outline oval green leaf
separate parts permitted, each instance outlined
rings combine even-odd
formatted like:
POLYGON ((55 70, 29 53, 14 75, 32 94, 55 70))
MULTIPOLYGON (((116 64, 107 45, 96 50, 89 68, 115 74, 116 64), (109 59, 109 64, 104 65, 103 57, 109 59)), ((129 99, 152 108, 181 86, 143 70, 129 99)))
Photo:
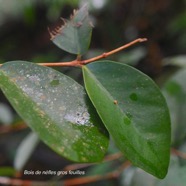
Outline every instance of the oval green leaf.
POLYGON ((80 162, 93 162, 100 161, 103 157, 107 149, 108 143, 108 134, 94 108, 91 104, 85 92, 83 87, 73 80, 59 72, 47 67, 43 67, 32 63, 20 61, 15 61, 13 62, 9 62, 3 65, 0 69, 0 86, 6 96, 15 109, 31 128, 37 133, 41 140, 42 140, 55 151, 61 155, 73 161, 80 162))
POLYGON ((110 61, 102 61, 93 63, 83 66, 83 71, 85 86, 88 94, 110 134, 119 148, 130 161, 135 165, 141 168, 159 178, 165 177, 168 168, 170 152, 170 119, 169 114, 165 100, 159 89, 149 77, 135 69, 129 66, 123 64, 110 61))
POLYGON ((85 53, 88 50, 90 43, 92 32, 92 26, 89 18, 87 5, 85 5, 79 10, 74 12, 74 13, 73 17, 72 15, 70 21, 65 21, 65 25, 63 26, 59 29, 52 32, 51 33, 52 38, 51 39, 55 45, 56 45, 60 48, 70 53, 81 55, 85 53))

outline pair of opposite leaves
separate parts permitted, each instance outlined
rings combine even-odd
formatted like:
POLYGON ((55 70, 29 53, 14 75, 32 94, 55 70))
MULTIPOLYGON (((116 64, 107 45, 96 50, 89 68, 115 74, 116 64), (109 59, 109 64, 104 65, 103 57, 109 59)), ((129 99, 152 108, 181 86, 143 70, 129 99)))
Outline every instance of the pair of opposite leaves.
POLYGON ((73 161, 80 162, 94 162, 99 161, 103 158, 108 146, 108 131, 118 147, 133 164, 162 179, 166 174, 169 162, 170 140, 170 122, 169 115, 165 100, 158 88, 151 79, 144 74, 133 68, 123 64, 110 61, 100 61, 82 66, 84 81, 87 94, 82 86, 70 78, 59 72, 47 67, 43 67, 29 62, 16 61, 5 63, 0 69, 0 87, 15 109, 26 122, 39 136, 43 141, 55 151, 65 157, 73 161))
MULTIPOLYGON (((32 63, 18 61, 4 64, 0 69, 0 86, 4 93, 16 110, 32 129, 38 134, 40 138, 56 152, 69 159, 78 162, 94 162, 99 161, 103 158, 108 146, 108 131, 118 147, 133 164, 162 179, 166 174, 169 162, 170 132, 170 122, 169 115, 165 100, 157 87, 150 78, 133 68, 126 65, 109 61, 95 62, 82 67, 85 86, 89 99, 83 87, 73 80, 66 76, 50 68, 38 66, 32 63)), ((91 37, 92 29, 88 16, 87 6, 83 6, 80 10, 75 12, 70 21, 66 21, 65 25, 51 33, 52 41, 59 47, 68 52, 80 55, 84 54, 87 50, 89 46, 91 37)))

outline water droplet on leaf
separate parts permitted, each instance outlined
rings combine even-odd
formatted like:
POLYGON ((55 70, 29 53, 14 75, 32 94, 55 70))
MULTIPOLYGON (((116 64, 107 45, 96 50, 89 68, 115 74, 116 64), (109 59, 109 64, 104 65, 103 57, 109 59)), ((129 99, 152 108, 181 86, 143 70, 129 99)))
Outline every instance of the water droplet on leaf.
POLYGON ((132 115, 128 112, 127 111, 126 116, 130 119, 132 119, 132 115))
POLYGON ((132 93, 131 95, 130 93, 130 99, 133 101, 137 101, 138 99, 138 97, 136 93, 132 93))
POLYGON ((123 120, 124 122, 124 124, 129 125, 131 124, 131 119, 125 116, 123 120))
POLYGON ((58 86, 59 84, 59 80, 57 79, 55 79, 51 81, 50 84, 52 86, 58 86))
POLYGON ((132 115, 128 112, 127 111, 126 116, 125 115, 123 120, 126 125, 130 125, 131 123, 132 115))

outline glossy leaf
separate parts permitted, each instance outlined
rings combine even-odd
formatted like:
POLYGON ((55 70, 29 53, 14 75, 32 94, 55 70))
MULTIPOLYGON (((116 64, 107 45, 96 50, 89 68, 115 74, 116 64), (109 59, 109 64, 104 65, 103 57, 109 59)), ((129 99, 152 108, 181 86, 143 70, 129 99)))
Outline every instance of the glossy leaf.
POLYGON ((74 13, 73 17, 72 15, 70 21, 66 21, 65 19, 65 25, 58 29, 52 32, 51 33, 53 43, 57 45, 60 48, 70 53, 81 55, 85 53, 89 47, 92 31, 92 25, 89 19, 88 13, 88 9, 86 5, 85 5, 79 10, 74 12, 74 13))
POLYGON ((184 70, 180 70, 171 77, 165 84, 163 88, 163 93, 167 101, 169 107, 171 119, 172 129, 172 142, 173 144, 177 144, 181 142, 186 136, 186 129, 185 125, 186 121, 186 116, 185 112, 186 108, 186 85, 185 81, 186 77, 186 69, 182 69, 184 70))
POLYGON ((55 151, 61 155, 73 161, 82 162, 91 162, 100 161, 104 155, 108 145, 108 135, 102 123, 90 102, 82 86, 70 78, 57 71, 47 67, 43 67, 29 62, 13 61, 15 62, 9 62, 3 65, 0 69, 0 86, 4 93, 18 113, 46 144, 50 146, 55 151))
POLYGON ((88 93, 101 118, 116 144, 128 159, 135 165, 156 176, 157 177, 162 178, 166 175, 169 162, 170 148, 170 121, 169 114, 165 100, 159 89, 149 77, 135 69, 126 65, 109 61, 102 61, 93 63, 83 66, 83 71, 85 86, 88 93))

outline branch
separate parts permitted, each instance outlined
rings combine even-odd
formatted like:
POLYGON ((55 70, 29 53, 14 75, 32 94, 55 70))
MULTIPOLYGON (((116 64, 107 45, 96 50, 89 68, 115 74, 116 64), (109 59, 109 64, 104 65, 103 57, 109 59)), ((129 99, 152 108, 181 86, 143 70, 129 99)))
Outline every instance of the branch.
MULTIPOLYGON (((84 163, 82 164, 72 164, 68 165, 63 169, 64 171, 67 170, 75 170, 84 168, 94 165, 96 165, 96 163, 84 163)), ((119 152, 119 153, 112 154, 108 155, 104 158, 104 162, 107 162, 119 159, 119 158, 123 157, 123 154, 119 152)))
MULTIPOLYGON (((29 180, 25 180, 14 178, 10 178, 2 176, 0 176, 0 184, 10 186, 32 186, 30 185, 35 186, 41 186, 45 185, 46 186, 50 186, 56 184, 55 181, 43 181, 29 180)), ((62 185, 63 185, 63 181, 58 181, 57 184, 62 185)))
POLYGON ((113 171, 103 175, 87 176, 78 178, 74 178, 66 180, 63 181, 65 182, 63 182, 65 186, 73 186, 87 184, 94 183, 102 180, 106 180, 117 179, 124 170, 125 169, 127 168, 132 164, 128 161, 127 161, 121 165, 118 169, 118 170, 113 171))
POLYGON ((7 185, 18 186, 22 185, 27 186, 33 185, 42 186, 44 185, 47 186, 55 184, 69 186, 81 185, 83 184, 97 182, 101 180, 114 179, 118 178, 124 169, 128 168, 131 164, 129 161, 127 161, 121 165, 118 169, 103 175, 88 176, 76 178, 72 178, 59 181, 44 181, 28 180, 24 180, 15 178, 11 178, 0 176, 0 184, 7 185))
MULTIPOLYGON (((39 65, 44 66, 57 67, 55 66, 60 67, 65 67, 69 66, 68 67, 72 66, 77 67, 79 66, 80 67, 83 65, 99 60, 103 58, 105 58, 116 53, 129 47, 138 43, 144 42, 147 41, 147 38, 139 38, 135 40, 124 45, 109 52, 104 53, 100 55, 86 60, 82 60, 79 58, 78 58, 75 60, 68 62, 60 62, 44 63, 36 63, 39 65)), ((1 64, 0 64, 1 67, 3 65, 1 64)))
POLYGON ((3 134, 4 134, 17 131, 24 129, 28 127, 22 120, 21 122, 11 125, 4 125, 0 126, 0 135, 3 134))
POLYGON ((91 63, 91 62, 96 61, 100 59, 105 58, 118 52, 127 48, 128 48, 133 45, 139 43, 147 41, 147 38, 139 38, 135 40, 122 46, 111 51, 106 53, 104 53, 96 57, 83 61, 82 60, 82 64, 86 64, 91 63))
POLYGON ((176 149, 172 148, 171 150, 172 154, 173 154, 184 159, 186 159, 186 153, 184 152, 182 152, 176 149))

